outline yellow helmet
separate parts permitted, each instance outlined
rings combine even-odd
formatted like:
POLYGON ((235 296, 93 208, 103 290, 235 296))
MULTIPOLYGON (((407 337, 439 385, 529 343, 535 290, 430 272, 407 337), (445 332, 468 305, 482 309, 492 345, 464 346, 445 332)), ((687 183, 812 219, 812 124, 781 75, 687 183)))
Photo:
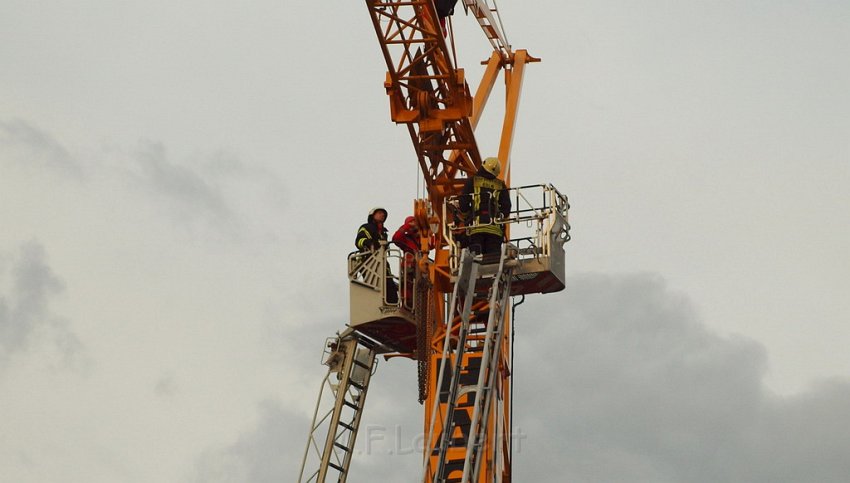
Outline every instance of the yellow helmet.
POLYGON ((500 160, 496 157, 488 157, 483 161, 482 166, 486 171, 490 173, 494 176, 498 177, 500 170, 500 160))

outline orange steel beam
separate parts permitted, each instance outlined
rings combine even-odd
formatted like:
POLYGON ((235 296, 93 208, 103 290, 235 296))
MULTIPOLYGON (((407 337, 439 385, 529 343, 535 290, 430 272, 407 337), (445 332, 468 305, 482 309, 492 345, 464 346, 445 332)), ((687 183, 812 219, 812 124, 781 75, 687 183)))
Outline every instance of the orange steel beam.
POLYGON ((439 25, 433 0, 384 1, 365 0, 388 68, 385 87, 390 100, 391 117, 396 123, 407 124, 434 211, 439 211, 444 198, 457 193, 462 186, 461 176, 475 173, 481 161, 470 120, 473 101, 462 69, 456 69, 452 64, 448 49, 439 25), (453 151, 459 151, 458 159, 450 160, 446 157, 453 151))
POLYGON ((498 73, 502 66, 502 60, 499 52, 494 51, 486 64, 487 66, 480 82, 474 98, 472 115, 470 119, 471 124, 474 130, 476 128, 496 81, 498 77, 498 73))
MULTIPOLYGON (((510 482, 512 470, 511 449, 512 427, 511 410, 512 396, 512 362, 510 358, 512 341, 510 336, 513 322, 510 316, 512 302, 510 300, 503 314, 505 327, 502 340, 503 348, 500 353, 500 372, 499 383, 494 395, 503 404, 501 412, 493 411, 489 423, 486 455, 503 454, 504 469, 502 468, 504 478, 510 482), (503 428, 504 434, 495 434, 498 427, 503 428), (502 425, 496 424, 501 420, 502 425)), ((511 68, 505 70, 506 91, 505 96, 505 110, 498 156, 501 164, 501 172, 506 186, 511 187, 511 153, 521 94, 525 66, 527 62, 535 62, 540 60, 528 55, 527 50, 519 50, 514 53, 511 68)), ((510 239, 510 225, 505 225, 506 235, 510 239)))
POLYGON ((531 57, 526 50, 517 50, 514 55, 512 68, 506 71, 506 106, 498 155, 506 184, 510 187, 510 158, 522 87, 525 65, 530 62, 540 62, 538 58, 531 57))

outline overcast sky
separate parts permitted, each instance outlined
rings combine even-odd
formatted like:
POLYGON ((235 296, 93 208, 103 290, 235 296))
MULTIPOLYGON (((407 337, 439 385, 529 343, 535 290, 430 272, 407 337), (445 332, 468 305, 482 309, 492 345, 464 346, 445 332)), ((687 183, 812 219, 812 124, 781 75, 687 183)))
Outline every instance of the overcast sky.
MULTIPOLYGON (((391 123, 383 84, 385 67, 363 2, 0 1, 0 482, 294 482, 323 370, 320 359, 324 339, 344 327, 348 310, 344 258, 371 206, 386 205, 394 229, 413 207, 419 173, 406 130, 391 123)), ((845 1, 633 2, 498 2, 511 43, 544 60, 528 67, 512 158, 513 184, 552 182, 571 198, 572 241, 568 245, 568 287, 562 293, 531 297, 517 311, 515 479, 521 482, 838 482, 850 475, 850 249, 850 4, 845 1)), ((350 482, 415 481, 419 458, 411 449, 422 423, 413 363, 382 362, 373 383, 350 482)), ((459 59, 475 89, 489 48, 473 19, 457 15, 459 59)), ((495 92, 477 135, 483 155, 497 150, 501 92, 495 92)))

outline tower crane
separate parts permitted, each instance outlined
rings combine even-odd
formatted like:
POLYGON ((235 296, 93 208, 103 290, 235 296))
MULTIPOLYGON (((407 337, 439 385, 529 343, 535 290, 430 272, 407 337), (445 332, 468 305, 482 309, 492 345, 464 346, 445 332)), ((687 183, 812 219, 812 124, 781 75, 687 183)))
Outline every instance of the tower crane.
POLYGON ((425 184, 426 198, 414 200, 414 220, 420 231, 420 249, 412 264, 403 252, 384 243, 376 250, 349 254, 350 319, 346 329, 327 340, 322 360, 329 370, 321 385, 298 482, 346 482, 371 378, 379 356, 409 358, 417 363, 425 445, 421 473, 410 477, 425 483, 510 482, 512 471, 512 329, 511 304, 513 297, 563 290, 565 273, 564 244, 569 240, 568 199, 550 184, 510 187, 511 150, 525 67, 538 60, 523 50, 514 50, 508 42, 494 0, 424 0, 364 0, 387 67, 384 87, 389 99, 391 121, 407 128, 425 184), (477 225, 459 209, 463 185, 483 164, 474 132, 498 78, 505 80, 504 116, 497 156, 512 206, 509 216, 495 218, 488 223, 503 225, 506 237, 497 256, 477 255, 465 247, 465 235, 477 225), (442 21, 451 10, 459 6, 477 21, 492 48, 476 91, 472 95, 463 69, 455 65, 453 32, 443 32, 442 21), (388 297, 392 285, 399 286, 398 297, 388 297), (386 268, 399 266, 399 276, 386 268))

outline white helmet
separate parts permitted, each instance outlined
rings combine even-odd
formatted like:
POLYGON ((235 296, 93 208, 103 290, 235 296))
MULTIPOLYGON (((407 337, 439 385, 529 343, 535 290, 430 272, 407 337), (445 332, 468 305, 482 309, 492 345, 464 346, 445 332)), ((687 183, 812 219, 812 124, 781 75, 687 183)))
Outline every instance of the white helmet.
POLYGON ((385 220, 387 219, 388 213, 386 209, 382 207, 373 207, 369 212, 367 221, 371 222, 373 220, 373 216, 379 211, 383 211, 385 220))

